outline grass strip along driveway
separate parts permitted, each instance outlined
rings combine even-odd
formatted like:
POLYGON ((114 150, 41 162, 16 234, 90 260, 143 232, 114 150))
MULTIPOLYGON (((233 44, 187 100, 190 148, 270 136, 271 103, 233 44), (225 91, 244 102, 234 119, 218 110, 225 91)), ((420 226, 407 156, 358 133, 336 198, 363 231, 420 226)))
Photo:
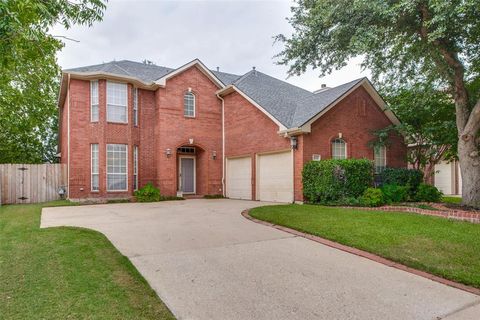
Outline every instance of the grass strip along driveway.
MULTIPOLYGON (((122 256, 103 235, 95 231, 78 228, 63 227, 59 228, 39 229, 42 205, 11 205, 0 207, 0 318, 5 319, 175 319, 170 312, 126 257, 122 256)), ((44 204, 44 206, 70 205, 65 200, 44 204)))
POLYGON ((415 214, 374 211, 368 211, 310 205, 283 205, 261 207, 252 209, 249 214, 254 218, 322 237, 336 242, 370 252, 399 263, 451 280, 475 287, 480 289, 480 225, 415 214))

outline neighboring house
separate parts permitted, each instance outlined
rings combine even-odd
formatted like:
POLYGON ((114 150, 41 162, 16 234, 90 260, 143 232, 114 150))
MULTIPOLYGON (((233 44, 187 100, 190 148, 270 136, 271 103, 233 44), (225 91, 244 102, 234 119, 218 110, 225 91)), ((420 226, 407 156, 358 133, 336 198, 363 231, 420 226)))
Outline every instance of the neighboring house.
POLYGON ((441 191, 446 195, 462 195, 462 180, 460 171, 459 162, 455 160, 451 161, 442 161, 435 165, 435 171, 433 179, 434 185, 441 191))
POLYGON ((379 169, 384 166, 405 167, 406 148, 401 137, 396 136, 388 147, 374 151, 367 144, 373 137, 372 132, 399 121, 392 113, 384 108, 385 103, 367 79, 363 78, 332 88, 323 88, 313 93, 269 76, 254 69, 241 76, 210 70, 197 59, 175 69, 128 61, 117 61, 63 71, 59 100, 60 114, 60 162, 68 164, 68 195, 70 199, 128 197, 136 190, 151 181, 164 195, 187 194, 224 194, 231 198, 289 202, 303 200, 301 171, 305 163, 311 160, 334 158, 366 158, 374 160, 379 169))

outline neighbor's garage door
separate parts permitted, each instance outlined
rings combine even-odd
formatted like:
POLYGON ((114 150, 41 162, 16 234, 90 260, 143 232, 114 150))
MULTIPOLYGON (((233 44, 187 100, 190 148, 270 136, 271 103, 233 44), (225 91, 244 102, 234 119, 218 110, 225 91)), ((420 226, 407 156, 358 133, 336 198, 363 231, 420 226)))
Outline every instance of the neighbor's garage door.
POLYGON ((252 188, 251 177, 252 173, 251 164, 251 157, 244 157, 240 158, 227 158, 226 169, 226 193, 227 197, 235 199, 241 199, 252 200, 252 188))
POLYGON ((270 154, 258 155, 257 160, 257 199, 263 201, 286 202, 293 202, 293 171, 292 154, 290 150, 286 152, 270 154))
POLYGON ((441 161, 441 162, 435 165, 435 175, 434 177, 435 185, 439 190, 448 195, 453 193, 452 190, 453 190, 452 181, 452 170, 453 172, 452 164, 445 161, 441 161))

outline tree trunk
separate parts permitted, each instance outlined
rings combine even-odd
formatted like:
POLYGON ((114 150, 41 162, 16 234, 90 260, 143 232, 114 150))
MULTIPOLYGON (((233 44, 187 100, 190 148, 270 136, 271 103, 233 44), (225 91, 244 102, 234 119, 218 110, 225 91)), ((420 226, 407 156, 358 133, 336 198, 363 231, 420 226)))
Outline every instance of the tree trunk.
POLYGON ((458 154, 462 179, 462 204, 475 207, 480 208, 480 163, 478 153, 478 147, 475 143, 473 138, 468 141, 464 141, 461 137, 458 144, 458 154))
MULTIPOLYGON (((462 204, 478 208, 480 208, 480 165, 479 140, 478 136, 480 125, 480 99, 474 107, 467 120, 463 128, 458 128, 459 137, 458 142, 458 159, 460 163, 460 171, 462 175, 462 204)), ((457 104, 457 120, 461 109, 457 104)), ((466 101, 463 110, 468 110, 468 106, 466 101)), ((456 102, 463 103, 462 99, 456 102)))
POLYGON ((433 185, 433 179, 434 173, 435 163, 429 162, 425 167, 423 171, 424 175, 423 178, 423 182, 427 184, 433 185))
POLYGON ((480 139, 479 135, 480 125, 480 101, 479 99, 470 114, 468 120, 462 130, 459 130, 458 154, 462 179, 462 204, 474 207, 480 208, 480 149, 479 145, 480 139))

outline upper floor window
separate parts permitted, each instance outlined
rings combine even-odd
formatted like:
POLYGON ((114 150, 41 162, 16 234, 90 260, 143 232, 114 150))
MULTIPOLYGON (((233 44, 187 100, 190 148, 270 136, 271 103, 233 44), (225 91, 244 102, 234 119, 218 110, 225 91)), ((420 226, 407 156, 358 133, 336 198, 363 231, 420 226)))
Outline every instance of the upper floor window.
POLYGON ((331 145, 332 151, 332 159, 347 159, 346 143, 343 139, 339 138, 337 138, 332 141, 332 147, 331 145))
POLYGON ((134 126, 138 126, 138 88, 134 88, 133 91, 133 122, 134 126))
POLYGON ((107 121, 111 122, 126 123, 128 122, 127 109, 127 84, 123 83, 117 83, 108 81, 107 84, 107 121))
POLYGON ((386 155, 386 147, 384 146, 376 146, 374 149, 374 159, 375 169, 375 173, 381 173, 386 167, 386 160, 387 162, 386 155))
POLYGON ((184 96, 184 115, 187 117, 195 117, 195 95, 191 92, 187 92, 184 96))
POLYGON ((96 80, 90 82, 90 87, 91 107, 91 122, 98 122, 99 120, 99 96, 98 81, 96 80))

